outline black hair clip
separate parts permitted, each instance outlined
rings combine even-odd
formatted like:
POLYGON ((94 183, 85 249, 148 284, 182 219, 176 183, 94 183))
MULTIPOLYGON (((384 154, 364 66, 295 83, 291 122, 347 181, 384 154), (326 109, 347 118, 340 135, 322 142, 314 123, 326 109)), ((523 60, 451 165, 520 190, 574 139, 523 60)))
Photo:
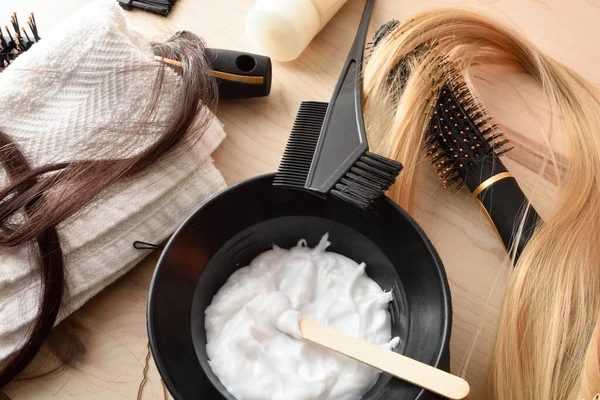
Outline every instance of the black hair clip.
MULTIPOLYGON (((211 66, 210 73, 216 78, 219 90, 219 99, 238 99, 268 96, 270 94, 272 78, 272 65, 269 57, 255 54, 223 49, 205 48, 206 56, 211 66)), ((157 55, 153 59, 180 69, 182 65, 181 61, 161 57, 157 55)), ((158 54, 157 49, 153 49, 156 54, 158 54)))
POLYGON ((123 9, 131 11, 135 8, 161 15, 165 17, 169 14, 176 0, 117 0, 119 4, 123 9))

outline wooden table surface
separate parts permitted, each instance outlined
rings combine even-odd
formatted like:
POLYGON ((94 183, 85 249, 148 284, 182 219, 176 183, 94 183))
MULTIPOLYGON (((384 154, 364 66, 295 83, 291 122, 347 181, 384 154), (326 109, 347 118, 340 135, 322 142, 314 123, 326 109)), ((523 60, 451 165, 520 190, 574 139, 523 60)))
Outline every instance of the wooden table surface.
MULTIPOLYGON (((472 386, 471 399, 481 399, 483 379, 494 339, 503 294, 510 271, 503 247, 468 193, 441 189, 434 174, 425 166, 420 171, 414 216, 435 245, 446 267, 452 290, 454 313, 451 347, 452 370, 466 378, 472 386)), ((229 185, 259 174, 276 170, 299 103, 304 100, 328 101, 354 35, 364 0, 350 0, 299 58, 290 64, 274 63, 272 94, 268 98, 220 103, 218 116, 224 124, 228 137, 215 154, 216 163, 229 185)), ((75 327, 86 351, 72 367, 67 367, 61 374, 16 385, 5 390, 10 399, 136 399, 147 349, 145 308, 149 283, 156 261, 156 255, 151 255, 123 278, 108 288, 68 319, 68 326, 75 327)), ((370 30, 392 18, 402 19, 418 11, 440 6, 456 6, 473 8, 504 21, 518 29, 543 50, 596 84, 600 85, 600 23, 600 0, 378 0, 370 30)), ((543 149, 540 128, 548 125, 549 111, 538 89, 522 74, 490 68, 476 72, 475 83, 489 109, 504 127, 518 147, 505 157, 507 165, 525 189, 543 215, 551 208, 556 174, 549 173, 537 180, 543 149)), ((211 47, 256 51, 245 34, 244 19, 254 0, 179 0, 168 19, 137 11, 126 14, 150 39, 163 38, 178 30, 190 30, 204 37, 211 47)), ((5 21, 14 10, 23 15, 34 10, 42 36, 61 23, 65 16, 92 0, 2 0, 0 4, 0 20, 5 21)), ((152 363, 142 399, 162 399, 164 394, 158 373, 152 363)), ((558 129, 553 136, 554 149, 564 154, 558 129)), ((49 359, 41 355, 35 362, 37 366, 45 365, 49 359)))

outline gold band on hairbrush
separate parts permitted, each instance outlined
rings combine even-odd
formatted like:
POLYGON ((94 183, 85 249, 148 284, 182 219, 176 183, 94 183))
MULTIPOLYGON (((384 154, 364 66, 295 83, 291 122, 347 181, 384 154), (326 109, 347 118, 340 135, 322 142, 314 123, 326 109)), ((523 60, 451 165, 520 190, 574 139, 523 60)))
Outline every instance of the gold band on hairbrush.
POLYGON ((512 177, 512 175, 508 172, 501 172, 487 179, 483 182, 477 187, 475 189, 472 193, 473 197, 476 198, 483 191, 490 186, 499 181, 506 178, 512 177))

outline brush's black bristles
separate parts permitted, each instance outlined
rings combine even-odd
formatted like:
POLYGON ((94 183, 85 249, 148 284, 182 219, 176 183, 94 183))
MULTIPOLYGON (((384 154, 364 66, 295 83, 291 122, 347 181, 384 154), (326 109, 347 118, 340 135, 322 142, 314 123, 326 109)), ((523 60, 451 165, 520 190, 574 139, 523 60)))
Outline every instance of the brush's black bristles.
POLYGON ((10 24, 13 30, 12 34, 7 24, 4 28, 6 33, 5 37, 3 33, 2 28, 0 28, 0 71, 12 63, 17 57, 30 48, 35 43, 40 40, 37 30, 34 17, 32 12, 27 22, 31 32, 31 37, 27 32, 25 27, 20 26, 16 13, 12 13, 10 21, 10 24))
POLYGON ((395 181, 396 178, 402 169, 402 164, 398 162, 367 151, 354 165, 335 186, 330 192, 333 196, 348 202, 362 210, 370 209, 384 194, 395 181))
POLYGON ((308 102, 302 102, 298 112, 282 159, 277 173, 274 180, 274 185, 291 187, 304 188, 312 162, 328 107, 328 103, 307 101, 308 102))
POLYGON ((447 82, 441 87, 437 101, 433 109, 424 146, 433 166, 445 187, 455 184, 460 188, 468 175, 476 172, 484 162, 488 162, 494 156, 502 154, 511 149, 506 147, 509 139, 504 136, 504 132, 499 130, 498 126, 473 97, 461 73, 456 69, 452 69, 446 74, 447 82))
MULTIPOLYGON (((410 76, 413 66, 424 62, 433 63, 441 63, 444 58, 440 56, 433 58, 430 57, 437 44, 435 41, 431 41, 419 44, 414 48, 403 55, 389 72, 386 84, 390 87, 389 93, 393 102, 398 101, 404 91, 407 82, 410 76)), ((379 28, 374 35, 373 39, 366 48, 366 60, 369 60, 379 45, 393 32, 398 31, 394 34, 394 38, 398 38, 404 34, 400 21, 396 20, 391 20, 379 28)))
POLYGON ((369 52, 379 45, 388 35, 400 25, 400 21, 394 19, 386 23, 379 28, 375 33, 372 42, 368 43, 367 48, 366 46, 366 51, 369 52))

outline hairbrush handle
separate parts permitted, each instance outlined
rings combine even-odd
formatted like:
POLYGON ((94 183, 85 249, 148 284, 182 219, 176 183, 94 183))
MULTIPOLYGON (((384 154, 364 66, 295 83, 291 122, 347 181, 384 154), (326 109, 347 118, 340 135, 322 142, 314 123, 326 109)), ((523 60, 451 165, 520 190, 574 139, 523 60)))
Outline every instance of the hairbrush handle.
POLYGON ((221 99, 236 99, 268 96, 270 93, 272 77, 272 65, 269 57, 249 53, 230 50, 206 48, 206 56, 212 67, 212 74, 216 77, 219 90, 219 95, 221 99))
POLYGON ((505 171, 496 174, 485 180, 471 192, 477 201, 478 201, 507 249, 512 247, 515 238, 523 221, 523 227, 519 241, 516 245, 516 255, 515 260, 517 260, 530 239, 536 226, 541 220, 534 208, 530 206, 524 221, 523 218, 528 201, 515 179, 509 172, 505 171))

